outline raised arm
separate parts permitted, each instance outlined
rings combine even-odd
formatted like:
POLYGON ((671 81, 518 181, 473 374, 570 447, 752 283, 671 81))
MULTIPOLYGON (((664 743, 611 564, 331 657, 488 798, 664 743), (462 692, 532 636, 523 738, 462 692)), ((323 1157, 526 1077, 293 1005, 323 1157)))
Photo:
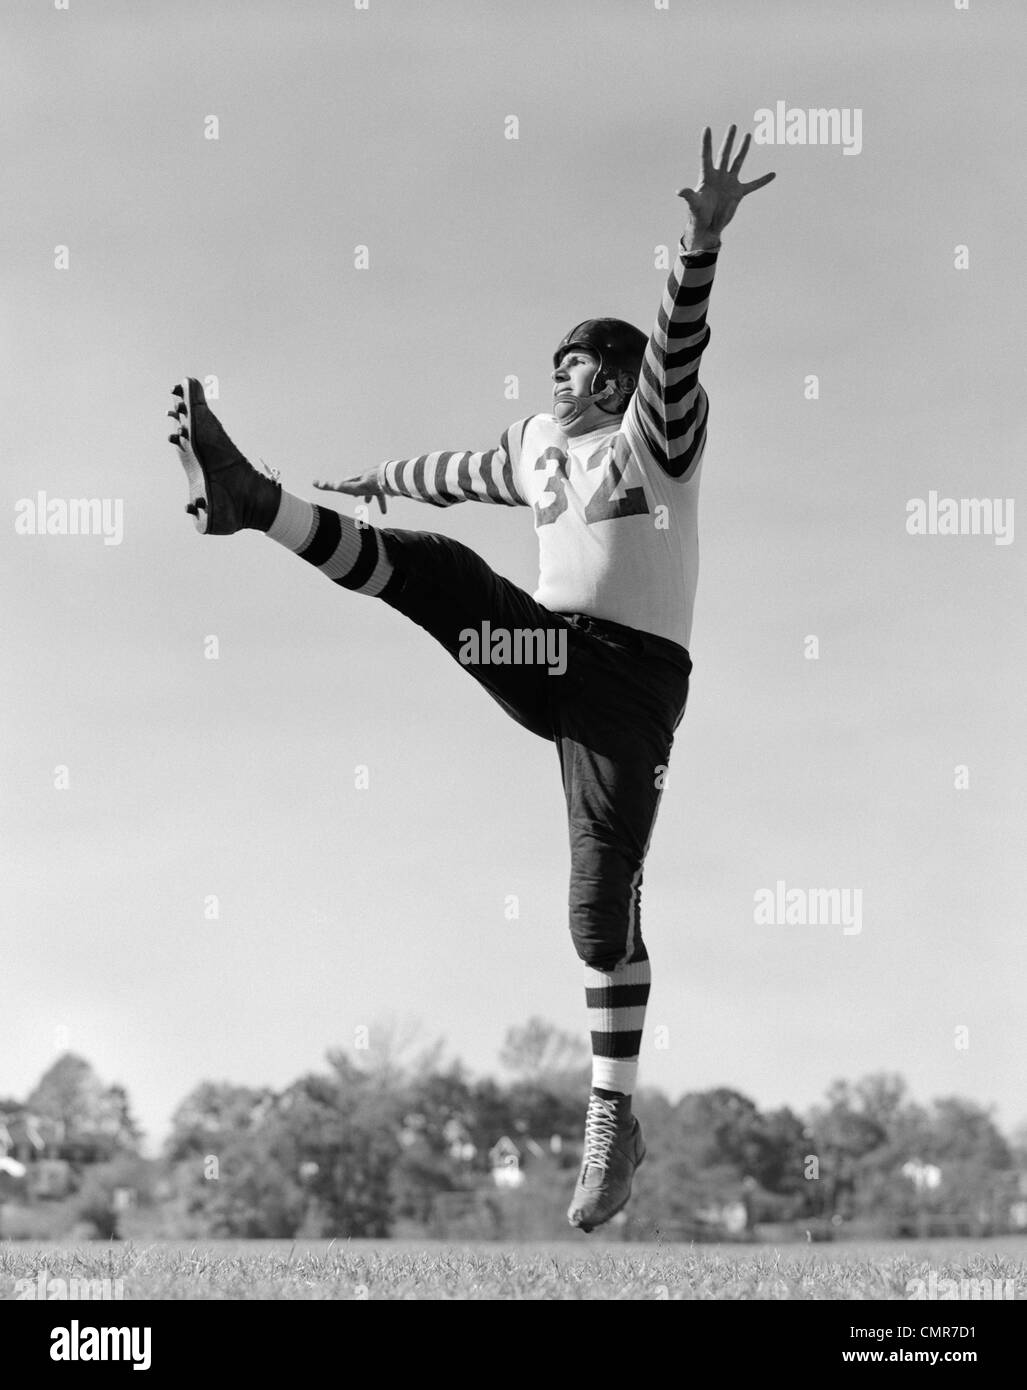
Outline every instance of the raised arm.
POLYGON ((314 486, 365 498, 378 497, 384 513, 386 496, 402 496, 443 508, 464 501, 488 502, 511 506, 527 504, 517 480, 521 440, 527 419, 516 423, 504 432, 498 447, 482 452, 439 451, 412 458, 386 461, 364 474, 337 483, 315 482, 314 486))
POLYGON ((649 452, 666 472, 677 478, 686 475, 701 455, 706 435, 708 398, 698 379, 700 360, 710 336, 705 318, 717 262, 717 250, 685 251, 683 240, 665 288, 656 323, 646 348, 637 388, 626 412, 626 426, 638 430, 649 452))
POLYGON ((773 172, 748 184, 739 183, 738 174, 751 140, 747 134, 735 160, 728 167, 736 126, 730 127, 715 167, 712 161, 711 129, 705 129, 702 142, 702 175, 698 188, 678 190, 691 214, 665 288, 657 318, 644 357, 638 385, 626 412, 626 428, 636 430, 659 465, 673 477, 686 477, 700 458, 705 442, 709 405, 707 395, 698 378, 700 360, 710 337, 706 315, 720 247, 720 236, 743 197, 774 179, 773 172))

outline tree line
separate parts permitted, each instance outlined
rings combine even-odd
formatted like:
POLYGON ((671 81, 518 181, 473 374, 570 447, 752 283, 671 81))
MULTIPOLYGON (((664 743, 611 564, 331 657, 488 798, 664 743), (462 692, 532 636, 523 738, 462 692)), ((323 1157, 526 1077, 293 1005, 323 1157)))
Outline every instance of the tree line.
MULTIPOLYGON (((459 1061, 444 1061, 441 1042, 418 1051, 415 1038, 394 1028, 373 1029, 365 1052, 330 1051, 323 1070, 299 1077, 282 1091, 205 1080, 182 1099, 159 1157, 143 1157, 140 1131, 123 1087, 103 1085, 87 1061, 69 1053, 57 1059, 24 1102, 0 1100, 0 1234, 170 1239, 437 1236, 444 1238, 555 1237, 566 1234, 564 1213, 579 1159, 590 1062, 582 1042, 537 1019, 510 1031, 500 1058, 507 1080, 473 1077, 459 1061)), ((675 1103, 655 1087, 641 1089, 635 1101, 649 1148, 629 1211, 607 1234, 624 1239, 739 1239, 796 1236, 986 1234, 1027 1229, 1027 1132, 1016 1142, 1003 1137, 986 1107, 956 1096, 918 1105, 900 1075, 882 1073, 831 1084, 822 1102, 800 1115, 787 1106, 763 1112, 750 1098, 726 1086, 682 1095, 675 1103)))

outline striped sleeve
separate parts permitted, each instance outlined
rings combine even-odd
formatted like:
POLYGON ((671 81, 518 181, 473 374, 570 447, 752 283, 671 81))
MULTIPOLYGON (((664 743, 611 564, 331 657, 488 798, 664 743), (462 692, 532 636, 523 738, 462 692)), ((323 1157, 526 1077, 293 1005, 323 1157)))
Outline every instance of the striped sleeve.
POLYGON ((524 430, 529 421, 525 419, 510 426, 503 434, 498 447, 482 452, 461 452, 439 451, 407 459, 386 461, 379 466, 379 479, 387 495, 406 497, 443 508, 464 501, 487 502, 510 506, 528 505, 520 480, 520 452, 524 430))
POLYGON ((705 321, 718 255, 716 250, 687 254, 682 246, 667 282, 656 322, 645 353, 638 385, 625 415, 626 429, 639 435, 650 453, 666 472, 677 479, 687 476, 701 456, 706 438, 709 405, 706 393, 698 379, 700 360, 711 335, 705 321))

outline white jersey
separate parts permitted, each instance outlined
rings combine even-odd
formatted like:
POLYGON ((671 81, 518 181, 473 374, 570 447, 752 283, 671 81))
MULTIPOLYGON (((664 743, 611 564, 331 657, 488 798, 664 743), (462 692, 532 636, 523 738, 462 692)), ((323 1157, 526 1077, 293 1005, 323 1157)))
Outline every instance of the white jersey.
POLYGON ((717 252, 678 255, 644 359, 640 379, 624 415, 588 435, 568 438, 553 415, 528 416, 505 431, 498 448, 478 453, 439 452, 382 464, 378 473, 385 492, 444 506, 467 500, 531 506, 539 545, 539 581, 533 597, 552 612, 581 613, 623 624, 689 647, 699 567, 697 509, 708 414, 707 394, 698 382, 698 364, 710 335, 705 319, 717 252))

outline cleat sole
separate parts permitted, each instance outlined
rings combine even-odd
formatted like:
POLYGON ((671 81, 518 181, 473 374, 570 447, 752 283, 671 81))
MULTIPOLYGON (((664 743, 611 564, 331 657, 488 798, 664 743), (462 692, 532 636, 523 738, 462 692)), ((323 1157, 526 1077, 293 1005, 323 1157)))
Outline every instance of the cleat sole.
POLYGON ((178 446, 179 458, 186 473, 190 494, 190 501, 186 509, 195 519, 196 529, 203 534, 207 534, 209 518, 206 495, 207 487, 202 467, 191 446, 192 422, 188 379, 172 388, 172 394, 181 397, 183 403, 178 409, 178 416, 183 422, 178 435, 170 437, 178 446))
POLYGON ((628 1205, 632 1194, 634 1177, 646 1156, 647 1150, 643 1142, 642 1150, 635 1163, 630 1184, 624 1200, 604 1217, 602 1221, 588 1224, 569 1222, 573 1229, 577 1229, 588 1235, 601 1226, 606 1224, 622 1211, 628 1205))

